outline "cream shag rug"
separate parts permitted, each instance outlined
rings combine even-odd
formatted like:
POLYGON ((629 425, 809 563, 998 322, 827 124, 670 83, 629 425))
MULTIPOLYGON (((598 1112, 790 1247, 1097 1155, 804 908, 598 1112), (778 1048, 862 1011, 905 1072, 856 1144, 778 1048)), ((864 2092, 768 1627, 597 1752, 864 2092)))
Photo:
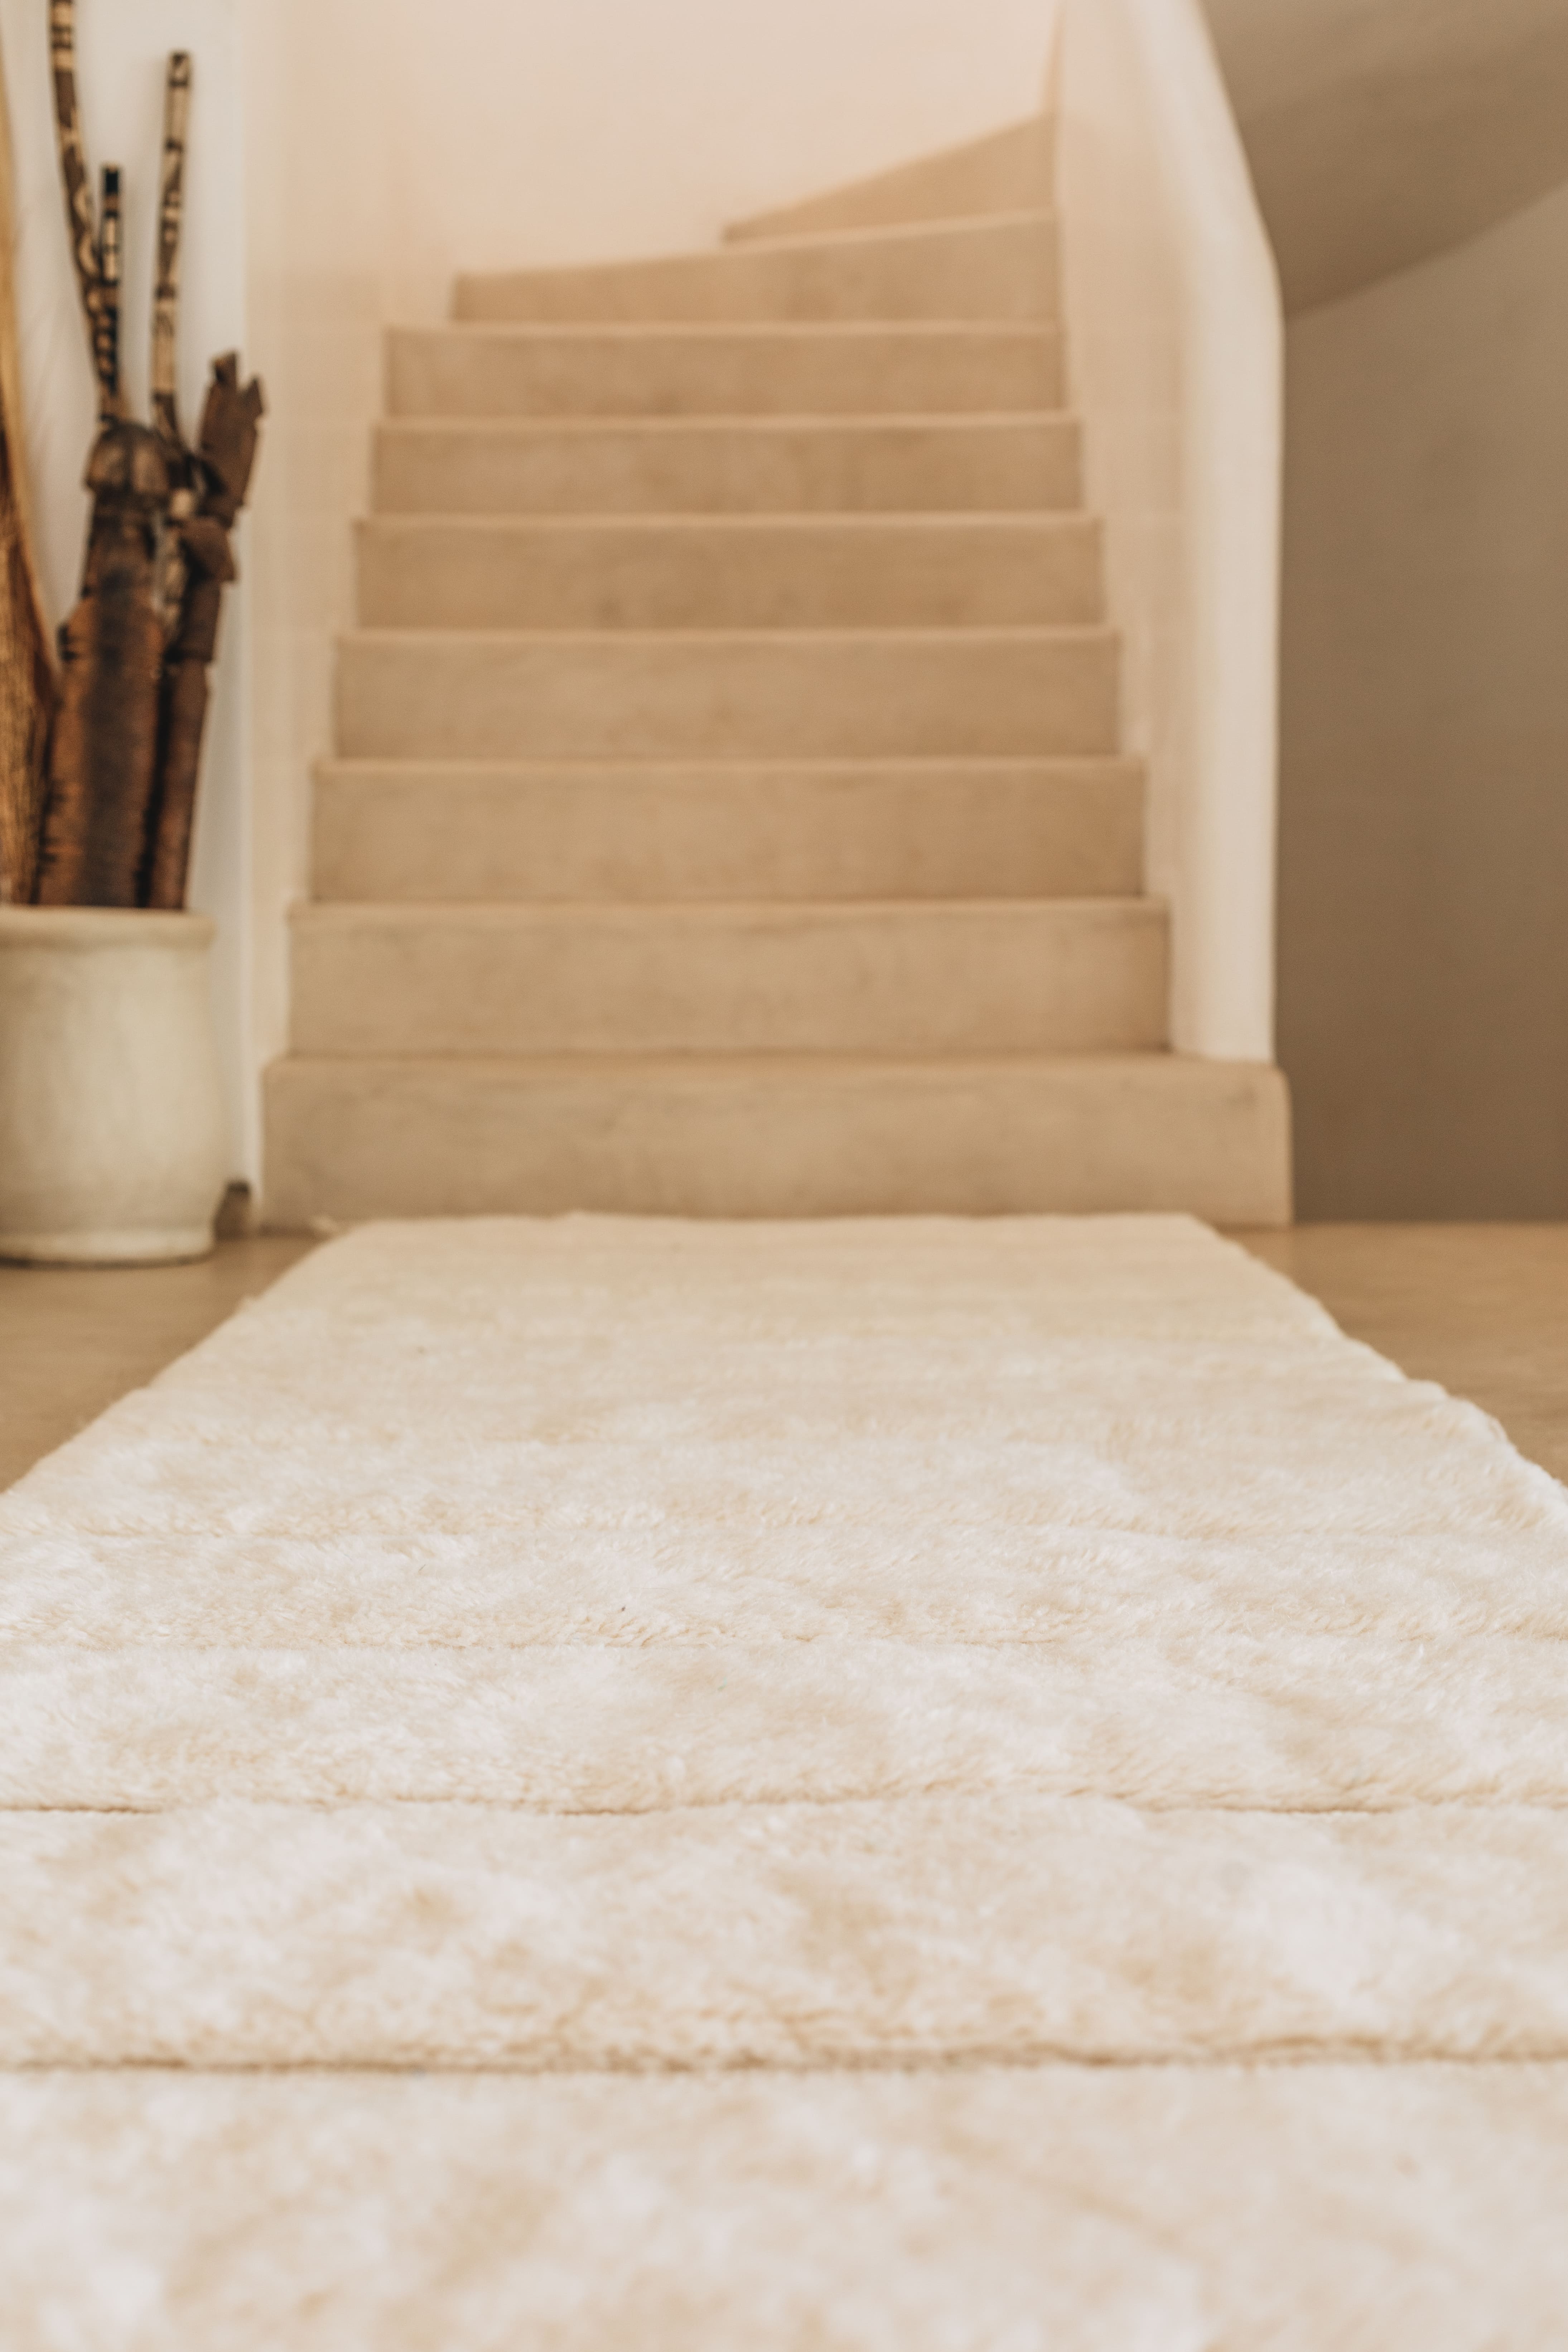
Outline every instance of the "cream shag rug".
POLYGON ((709 1226, 574 1219, 371 1228, 332 1246, 0 1499, 0 2339, 7 2352, 1473 2352, 1568 2344, 1568 1496, 1480 1415, 1349 1344, 1312 1303, 1197 1225, 1168 1219, 709 1226))

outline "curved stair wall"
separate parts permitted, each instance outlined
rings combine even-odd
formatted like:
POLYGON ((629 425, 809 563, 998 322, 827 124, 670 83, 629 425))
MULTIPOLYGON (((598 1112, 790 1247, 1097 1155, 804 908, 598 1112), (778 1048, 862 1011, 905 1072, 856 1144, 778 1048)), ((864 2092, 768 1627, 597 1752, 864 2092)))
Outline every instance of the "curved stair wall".
POLYGON ((1109 609, 1122 635, 1124 741, 1149 767, 1149 881, 1173 909, 1172 1042, 1198 1055, 1273 1059, 1280 513, 1283 448, 1283 315, 1274 260, 1199 0, 1063 0, 1056 71, 1065 320, 1072 396, 1083 417, 1086 499, 1104 520, 1109 609))

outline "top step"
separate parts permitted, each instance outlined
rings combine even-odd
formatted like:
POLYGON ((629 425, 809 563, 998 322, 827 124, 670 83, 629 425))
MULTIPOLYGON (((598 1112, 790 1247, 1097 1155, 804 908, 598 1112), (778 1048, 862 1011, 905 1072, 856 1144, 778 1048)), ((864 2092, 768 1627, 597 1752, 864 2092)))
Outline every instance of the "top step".
POLYGON ((733 225, 725 231, 727 241, 737 242, 921 222, 971 218, 987 214, 1050 209, 1055 200, 1055 127, 1049 117, 1039 115, 977 140, 733 225))
POLYGON ((1042 323, 1056 320, 1058 305, 1057 238, 1054 219, 1042 210, 993 215, 983 220, 815 236, 687 256, 458 278, 453 312, 459 323, 798 322, 961 320, 1042 323))

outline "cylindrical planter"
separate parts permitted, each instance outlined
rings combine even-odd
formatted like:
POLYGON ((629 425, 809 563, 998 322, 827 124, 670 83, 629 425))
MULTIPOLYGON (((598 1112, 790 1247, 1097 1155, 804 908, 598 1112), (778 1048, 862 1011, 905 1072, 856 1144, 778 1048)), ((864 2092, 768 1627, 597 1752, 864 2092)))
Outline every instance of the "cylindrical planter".
POLYGON ((0 1258, 56 1265, 165 1263, 205 1256, 214 1246, 214 1220, 227 1171, 226 1133, 209 1000, 208 956, 215 928, 206 918, 186 913, 0 906, 0 1258))

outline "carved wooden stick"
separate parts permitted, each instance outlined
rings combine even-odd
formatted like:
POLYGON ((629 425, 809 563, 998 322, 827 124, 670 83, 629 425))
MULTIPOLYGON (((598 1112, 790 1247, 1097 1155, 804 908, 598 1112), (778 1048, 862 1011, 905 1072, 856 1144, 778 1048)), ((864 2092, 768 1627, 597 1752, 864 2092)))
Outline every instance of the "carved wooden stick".
POLYGON ((186 577, 176 632, 165 655, 161 697, 157 789, 149 836, 149 859, 142 902, 156 908, 181 908, 184 901, 208 691, 208 670, 216 655, 223 587, 237 576, 229 537, 247 492, 265 404, 259 382, 240 387, 237 354, 216 361, 203 417, 195 472, 202 488, 195 514, 175 524, 186 577))
POLYGON ((111 413, 121 413, 121 311, 122 265, 121 173, 118 166, 105 166, 102 174, 99 267, 100 302, 97 322, 96 352, 100 387, 111 413))
POLYGON ((179 272, 184 206, 184 180, 193 73, 190 55, 176 51, 169 58, 166 81, 151 370, 152 422, 154 429, 171 446, 184 447, 178 411, 177 386, 179 272))
POLYGON ((59 160, 66 202, 68 229, 103 415, 119 414, 118 394, 110 393, 105 383, 100 318, 104 304, 100 247, 90 182, 81 129, 76 75, 75 0, 50 0, 50 47, 59 160))
POLYGON ((94 500, 82 598, 59 632, 63 689, 51 740, 37 897, 40 904, 133 907, 139 902, 155 780, 163 634, 155 595, 155 561, 169 488, 162 445, 148 428, 117 417, 105 423, 92 453, 86 480, 94 500))
MULTIPOLYGON (((20 353, 10 269, 0 266, 0 902, 26 903, 33 892, 45 783, 47 734, 56 698, 49 633, 34 561, 25 470, 22 461, 20 353)), ((0 58, 0 255, 10 256, 15 243, 14 184, 4 63, 0 58)))

